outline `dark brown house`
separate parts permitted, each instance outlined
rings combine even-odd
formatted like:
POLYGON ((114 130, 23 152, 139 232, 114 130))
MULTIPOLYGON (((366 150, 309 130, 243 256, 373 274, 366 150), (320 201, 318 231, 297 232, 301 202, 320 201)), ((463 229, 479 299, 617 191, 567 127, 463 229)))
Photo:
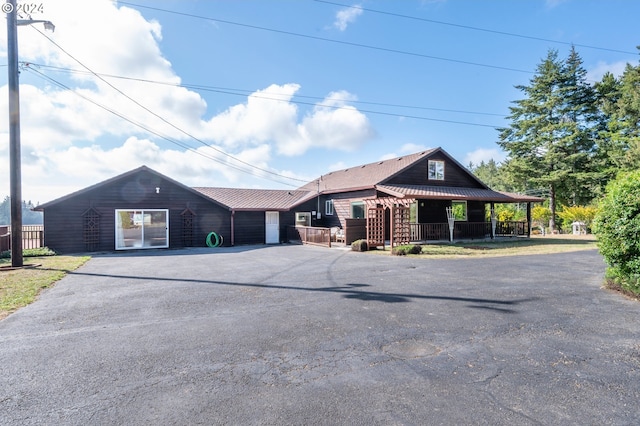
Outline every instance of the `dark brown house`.
POLYGON ((394 237, 394 231, 401 231, 402 236, 396 235, 404 242, 413 241, 446 240, 450 239, 449 220, 451 215, 454 238, 484 238, 499 235, 530 235, 530 203, 545 201, 541 198, 493 191, 440 147, 410 155, 353 167, 329 173, 299 189, 317 193, 316 203, 311 202, 295 207, 297 211, 316 210, 316 215, 311 215, 311 225, 318 226, 346 228, 346 244, 357 238, 365 238, 375 245, 380 245, 394 237), (528 217, 526 222, 496 223, 493 230, 489 215, 496 203, 526 203, 528 217), (352 234, 348 232, 351 225, 361 230, 352 234), (394 222, 403 225, 394 227, 394 222))
POLYGON ((543 199, 493 191, 441 149, 437 148, 423 152, 328 173, 296 190, 267 190, 203 187, 190 188, 144 166, 42 205, 36 209, 44 212, 45 245, 60 253, 157 248, 175 248, 205 245, 210 233, 215 232, 223 245, 280 243, 290 238, 292 229, 317 228, 342 228, 346 233, 346 244, 357 238, 367 238, 373 246, 383 244, 386 238, 396 242, 449 239, 449 218, 453 224, 455 238, 480 238, 501 234, 528 235, 530 219, 518 224, 495 224, 493 230, 486 211, 496 203, 536 203, 543 199))

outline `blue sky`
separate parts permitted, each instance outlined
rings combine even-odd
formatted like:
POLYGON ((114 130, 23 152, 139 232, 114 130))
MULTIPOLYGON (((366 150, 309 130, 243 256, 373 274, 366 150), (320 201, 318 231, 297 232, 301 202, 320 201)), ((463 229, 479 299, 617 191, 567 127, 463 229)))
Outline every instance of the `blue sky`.
MULTIPOLYGON (((640 2, 607 0, 437 1, 298 1, 132 0, 120 3, 106 0, 44 0, 25 4, 38 6, 31 18, 53 20, 55 33, 45 32, 41 25, 19 27, 19 57, 30 64, 21 71, 21 94, 23 198, 43 203, 145 164, 189 186, 293 188, 326 172, 440 146, 464 164, 505 157, 498 147, 496 126, 504 126, 510 103, 522 96, 514 86, 527 84, 549 49, 557 49, 563 59, 574 43, 593 82, 609 71, 619 75, 627 62, 638 64, 640 2)), ((0 73, 0 122, 0 196, 9 195, 7 72, 0 73)), ((6 21, 0 19, 0 65, 6 64, 6 21)))

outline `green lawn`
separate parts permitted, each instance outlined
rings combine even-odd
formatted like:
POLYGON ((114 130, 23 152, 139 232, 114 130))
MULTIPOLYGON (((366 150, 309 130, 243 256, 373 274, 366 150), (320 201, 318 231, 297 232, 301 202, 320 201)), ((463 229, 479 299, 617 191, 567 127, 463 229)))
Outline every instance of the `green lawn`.
MULTIPOLYGON (((560 235, 552 236, 534 236, 530 239, 518 238, 507 238, 494 241, 470 241, 451 244, 445 243, 426 244, 422 246, 422 254, 410 256, 421 258, 440 258, 502 256, 545 254, 584 250, 597 249, 595 237, 591 235, 583 236, 560 235)), ((387 246, 385 251, 377 250, 372 252, 378 254, 391 253, 387 246)))
POLYGON ((67 272, 74 270, 84 264, 91 257, 87 256, 44 256, 40 257, 24 257, 25 269, 7 270, 11 264, 10 259, 0 259, 0 320, 16 310, 33 302, 37 297, 41 290, 48 287, 65 276, 67 272))

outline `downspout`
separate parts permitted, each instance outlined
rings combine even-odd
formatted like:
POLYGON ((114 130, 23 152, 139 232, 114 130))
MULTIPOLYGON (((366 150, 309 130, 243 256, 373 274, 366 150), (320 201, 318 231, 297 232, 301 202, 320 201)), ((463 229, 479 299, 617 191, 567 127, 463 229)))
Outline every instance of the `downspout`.
POLYGON ((231 212, 230 222, 231 230, 231 236, 230 234, 231 242, 231 246, 234 246, 235 244, 235 234, 234 223, 235 209, 232 209, 231 212))

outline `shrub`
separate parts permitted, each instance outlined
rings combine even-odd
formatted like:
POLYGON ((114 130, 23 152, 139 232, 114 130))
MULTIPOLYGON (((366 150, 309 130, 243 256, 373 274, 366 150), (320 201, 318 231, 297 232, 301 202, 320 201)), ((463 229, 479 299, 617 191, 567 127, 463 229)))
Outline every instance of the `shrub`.
MULTIPOLYGON (((47 247, 41 247, 43 248, 25 249, 23 251, 23 257, 30 257, 49 256, 53 256, 57 254, 52 250, 47 247)), ((11 250, 0 252, 0 258, 7 259, 11 257, 11 250)))
POLYGON ((598 238, 598 247, 609 267, 608 276, 612 277, 624 288, 640 295, 640 170, 620 175, 607 185, 606 194, 599 206, 593 224, 593 230, 598 238))
POLYGON ((400 246, 398 247, 394 247, 391 252, 392 255, 400 256, 404 256, 407 254, 407 250, 406 246, 400 246))
POLYGON ((392 249, 391 254, 394 255, 403 256, 409 254, 420 254, 422 251, 422 246, 417 244, 413 245, 404 245, 396 247, 392 249))
POLYGON ((351 247, 353 251, 363 252, 368 250, 368 242, 365 240, 362 239, 352 242, 351 247))

